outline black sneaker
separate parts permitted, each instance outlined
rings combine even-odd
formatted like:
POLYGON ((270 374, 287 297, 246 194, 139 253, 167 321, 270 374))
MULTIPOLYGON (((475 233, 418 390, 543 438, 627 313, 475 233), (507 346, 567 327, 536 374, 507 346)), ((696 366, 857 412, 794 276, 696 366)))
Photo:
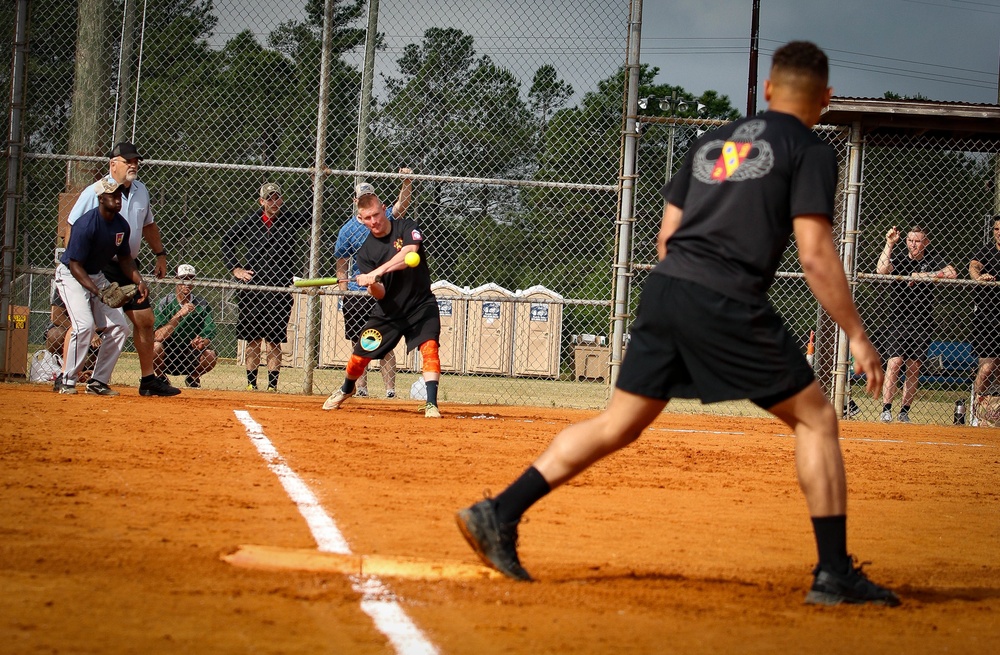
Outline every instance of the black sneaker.
POLYGON ((62 383, 63 378, 61 372, 54 377, 53 384, 53 392, 59 393, 63 385, 63 381, 62 383))
POLYGON ((187 376, 185 379, 185 385, 190 388, 201 388, 200 382, 200 378, 195 378, 192 376, 187 376))
POLYGON ((140 380, 139 393, 142 396, 162 396, 166 397, 180 394, 182 390, 173 387, 165 376, 157 376, 148 381, 140 380))
POLYGON ((531 575, 521 566, 516 549, 518 537, 517 523, 504 525, 500 524, 491 500, 486 499, 456 513, 456 520, 459 528, 466 540, 484 563, 515 580, 532 581, 531 575))
POLYGON ((114 390, 104 383, 95 379, 91 379, 86 385, 86 393, 105 396, 118 396, 119 392, 114 390))
POLYGON ((862 570, 864 563, 856 567, 851 564, 847 573, 836 573, 817 566, 814 570, 814 582, 805 599, 805 604, 837 605, 842 603, 853 604, 874 604, 894 607, 900 605, 900 600, 894 592, 870 581, 862 570))

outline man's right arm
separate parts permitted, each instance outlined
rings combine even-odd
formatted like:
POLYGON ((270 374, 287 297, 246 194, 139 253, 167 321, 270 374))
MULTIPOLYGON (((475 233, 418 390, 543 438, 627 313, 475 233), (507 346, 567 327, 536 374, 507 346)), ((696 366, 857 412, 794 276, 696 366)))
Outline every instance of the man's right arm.
POLYGON ((805 215, 795 217, 793 224, 799 258, 808 284, 813 294, 824 309, 844 331, 850 341, 851 351, 855 359, 855 372, 866 374, 868 392, 874 394, 881 390, 883 374, 880 357, 869 340, 853 301, 841 261, 834 245, 832 227, 827 216, 820 215, 805 215))

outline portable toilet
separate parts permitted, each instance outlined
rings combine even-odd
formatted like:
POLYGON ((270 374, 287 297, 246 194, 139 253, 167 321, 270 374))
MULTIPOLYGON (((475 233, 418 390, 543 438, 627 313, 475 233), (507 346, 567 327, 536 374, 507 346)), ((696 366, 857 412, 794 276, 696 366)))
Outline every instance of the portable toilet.
MULTIPOLYGON (((465 373, 466 333, 466 322, 468 302, 467 296, 468 288, 463 289, 447 281, 439 281, 431 284, 431 290, 437 297, 441 327, 439 343, 439 354, 442 371, 461 373, 465 373)), ((419 363, 419 351, 415 361, 419 363)))
POLYGON ((511 371, 511 359, 513 335, 513 302, 506 299, 515 297, 511 291, 492 283, 470 290, 467 311, 468 336, 466 354, 466 371, 470 373, 485 373, 501 375, 509 375, 511 371))
POLYGON ((558 378, 560 370, 560 360, 563 296, 542 286, 536 285, 517 293, 518 297, 527 301, 515 303, 514 337, 513 350, 513 375, 517 377, 539 377, 558 378))

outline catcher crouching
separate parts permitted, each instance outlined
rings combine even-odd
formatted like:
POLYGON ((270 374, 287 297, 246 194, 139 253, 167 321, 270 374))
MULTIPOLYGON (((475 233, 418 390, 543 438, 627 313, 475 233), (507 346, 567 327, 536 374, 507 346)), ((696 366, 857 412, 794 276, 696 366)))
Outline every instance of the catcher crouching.
POLYGON ((70 240, 55 271, 56 287, 66 306, 71 323, 71 327, 62 380, 57 386, 57 392, 65 394, 77 394, 76 383, 85 360, 95 329, 102 328, 104 332, 93 375, 85 388, 87 393, 108 396, 119 395, 108 384, 128 334, 128 324, 120 307, 136 296, 143 300, 149 292, 130 255, 129 244, 130 226, 120 214, 122 199, 120 185, 111 178, 104 178, 93 185, 99 201, 98 207, 81 216, 74 225, 70 240), (122 286, 108 282, 101 270, 112 263, 116 256, 123 275, 135 283, 122 286))

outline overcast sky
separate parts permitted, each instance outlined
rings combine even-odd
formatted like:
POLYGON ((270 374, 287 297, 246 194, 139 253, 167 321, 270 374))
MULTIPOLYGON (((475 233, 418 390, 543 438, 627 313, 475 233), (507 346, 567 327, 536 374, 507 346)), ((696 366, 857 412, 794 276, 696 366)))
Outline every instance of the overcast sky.
MULTIPOLYGON (((823 47, 831 58, 831 83, 838 96, 881 97, 887 90, 906 96, 922 95, 932 100, 996 104, 1000 45, 1000 0, 760 0, 758 108, 763 108, 763 86, 774 50, 787 40, 808 39, 823 47)), ((399 75, 393 65, 407 43, 419 43, 427 27, 456 27, 475 37, 476 51, 511 69, 527 87, 539 64, 551 63, 577 90, 574 102, 623 63, 629 0, 380 0, 379 29, 386 37, 386 48, 377 55, 377 91, 384 75, 399 75)), ((641 62, 659 67, 658 83, 678 84, 696 95, 710 88, 729 96, 734 107, 746 113, 752 0, 643 0, 641 62)), ((242 29, 254 29, 261 41, 280 21, 301 19, 306 0, 214 0, 220 24, 213 41, 219 46, 242 29)), ((346 57, 360 67, 360 52, 346 57)))
MULTIPOLYGON (((831 82, 836 96, 881 97, 886 90, 909 96, 921 94, 932 100, 997 103, 998 65, 1000 61, 1000 0, 760 0, 760 48, 758 106, 763 107, 763 85, 770 63, 770 54, 785 41, 801 39, 813 41, 825 49, 831 60, 831 82)), ((642 62, 660 67, 658 81, 680 85, 694 93, 712 88, 726 95, 743 114, 746 110, 752 0, 643 0, 642 62)))

